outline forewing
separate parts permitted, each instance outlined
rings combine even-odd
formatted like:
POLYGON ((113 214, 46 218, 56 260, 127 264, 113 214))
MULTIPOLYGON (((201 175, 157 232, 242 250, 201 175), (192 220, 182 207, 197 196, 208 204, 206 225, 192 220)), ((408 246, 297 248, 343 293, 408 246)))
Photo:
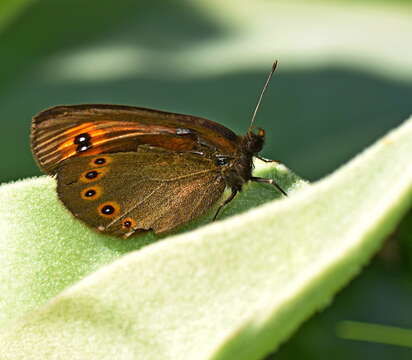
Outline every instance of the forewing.
POLYGON ((57 176, 59 198, 74 215, 89 225, 101 231, 120 236, 129 236, 137 232, 152 230, 156 233, 167 232, 205 213, 221 197, 225 187, 224 181, 212 160, 195 154, 170 152, 162 149, 147 146, 143 146, 136 152, 97 155, 73 158, 64 162, 57 176))
POLYGON ((44 111, 34 117, 32 123, 32 151, 40 167, 48 174, 54 174, 63 161, 74 157, 94 155, 104 153, 112 153, 134 151, 139 144, 146 144, 174 151, 202 152, 204 150, 215 151, 227 155, 235 155, 238 151, 239 137, 230 130, 219 124, 209 120, 188 115, 178 114, 149 109, 128 106, 91 104, 91 105, 57 106, 44 111), (81 142, 81 138, 88 141, 81 142))

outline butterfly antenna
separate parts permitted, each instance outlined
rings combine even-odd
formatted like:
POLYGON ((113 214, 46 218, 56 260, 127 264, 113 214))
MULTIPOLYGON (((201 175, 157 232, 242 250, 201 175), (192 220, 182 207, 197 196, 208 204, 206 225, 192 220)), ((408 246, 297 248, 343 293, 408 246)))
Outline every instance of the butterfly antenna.
POLYGON ((255 118, 264 94, 265 93, 271 79, 271 78, 277 67, 278 62, 276 59, 272 66, 272 68, 268 76, 264 86, 262 90, 258 99, 258 101, 253 113, 251 121, 249 128, 249 130, 251 130, 253 126, 255 118))

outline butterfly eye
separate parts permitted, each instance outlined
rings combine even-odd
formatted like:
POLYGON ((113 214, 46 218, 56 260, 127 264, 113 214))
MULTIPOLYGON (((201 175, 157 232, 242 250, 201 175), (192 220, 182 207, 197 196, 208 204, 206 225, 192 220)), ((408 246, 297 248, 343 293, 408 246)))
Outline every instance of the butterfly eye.
POLYGON ((122 226, 123 230, 129 230, 137 227, 137 223, 133 218, 127 217, 122 222, 122 226))
POLYGON ((99 215, 104 217, 111 218, 119 214, 120 210, 120 206, 118 203, 111 201, 110 202, 106 202, 99 205, 97 209, 99 215))
POLYGON ((92 167, 98 167, 106 165, 112 162, 112 158, 109 156, 108 156, 104 155, 106 156, 101 156, 94 158, 91 160, 89 165, 92 167))
POLYGON ((85 200, 95 200, 101 197, 102 193, 102 189, 100 186, 96 185, 96 186, 86 188, 81 191, 81 198, 85 200))
POLYGON ((82 173, 80 177, 80 181, 86 183, 87 183, 99 180, 99 179, 105 175, 108 169, 106 168, 97 168, 99 169, 88 170, 82 173))
POLYGON ((259 128, 258 131, 257 135, 260 137, 264 138, 265 136, 265 130, 261 128, 259 128))

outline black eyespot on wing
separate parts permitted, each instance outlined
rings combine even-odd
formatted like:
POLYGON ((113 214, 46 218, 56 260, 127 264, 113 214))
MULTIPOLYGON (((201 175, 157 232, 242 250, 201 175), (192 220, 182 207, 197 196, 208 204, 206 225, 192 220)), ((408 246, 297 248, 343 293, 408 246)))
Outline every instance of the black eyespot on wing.
POLYGON ((94 160, 94 164, 98 165, 102 165, 106 163, 106 159, 104 158, 98 158, 94 160))
POLYGON ((120 213, 120 206, 117 202, 111 201, 100 204, 97 209, 99 215, 104 217, 111 218, 115 217, 116 216, 120 213))
POLYGON ((93 179, 97 177, 98 176, 98 172, 94 170, 92 171, 90 171, 85 174, 85 177, 88 179, 93 179))
POLYGON ((78 135, 77 135, 74 140, 74 144, 77 144, 76 152, 78 153, 86 151, 92 147, 91 141, 90 143, 91 138, 90 134, 86 133, 82 133, 78 135))
POLYGON ((77 148, 76 149, 77 153, 86 151, 91 148, 91 145, 86 143, 82 144, 79 144, 77 148))
POLYGON ((111 205, 106 205, 101 208, 101 213, 105 215, 111 215, 115 212, 115 208, 111 205))
POLYGON ((89 187, 82 190, 80 194, 82 199, 87 200, 96 200, 101 197, 101 196, 103 192, 102 187, 98 185, 94 185, 96 186, 89 187))
POLYGON ((111 156, 105 155, 100 155, 96 157, 91 159, 90 164, 89 162, 90 167, 95 168, 99 168, 103 166, 105 166, 109 164, 113 161, 113 158, 111 156))
POLYGON ((96 191, 94 189, 90 189, 86 191, 84 195, 86 196, 84 197, 92 197, 96 195, 96 191))
POLYGON ((130 217, 126 217, 128 218, 123 219, 122 224, 122 229, 126 231, 136 228, 137 224, 136 220, 130 217))
POLYGON ((91 137, 88 133, 84 133, 77 135, 74 140, 74 143, 77 144, 89 144, 91 137))
POLYGON ((109 169, 105 167, 102 167, 91 170, 87 170, 82 173, 79 180, 84 183, 88 183, 97 181, 105 175, 109 169))

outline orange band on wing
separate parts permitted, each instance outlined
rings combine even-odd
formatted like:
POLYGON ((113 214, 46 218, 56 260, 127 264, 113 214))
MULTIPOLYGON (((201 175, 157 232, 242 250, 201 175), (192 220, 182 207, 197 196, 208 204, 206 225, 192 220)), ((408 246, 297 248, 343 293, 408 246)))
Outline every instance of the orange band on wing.
MULTIPOLYGON (((59 133, 55 132, 48 137, 44 137, 40 143, 36 145, 36 152, 39 162, 46 167, 50 167, 74 156, 80 156, 97 155, 115 149, 121 148, 121 144, 127 144, 132 151, 136 149, 130 141, 143 135, 147 137, 145 141, 141 141, 141 143, 151 143, 153 140, 153 145, 168 148, 179 151, 192 150, 194 143, 193 139, 183 137, 175 139, 170 138, 165 141, 164 135, 176 135, 176 129, 173 127, 158 125, 151 125, 135 122, 122 122, 107 120, 102 121, 86 122, 67 129, 59 133)), ((136 146, 140 143, 137 139, 136 146)))
POLYGON ((80 126, 70 129, 63 133, 64 137, 70 137, 70 138, 62 143, 58 148, 59 151, 65 150, 63 149, 73 146, 77 146, 74 142, 77 136, 82 134, 85 133, 89 135, 91 139, 107 134, 107 131, 102 130, 100 129, 96 129, 96 126, 90 123, 86 123, 89 125, 87 126, 82 126, 87 124, 78 125, 80 126))

